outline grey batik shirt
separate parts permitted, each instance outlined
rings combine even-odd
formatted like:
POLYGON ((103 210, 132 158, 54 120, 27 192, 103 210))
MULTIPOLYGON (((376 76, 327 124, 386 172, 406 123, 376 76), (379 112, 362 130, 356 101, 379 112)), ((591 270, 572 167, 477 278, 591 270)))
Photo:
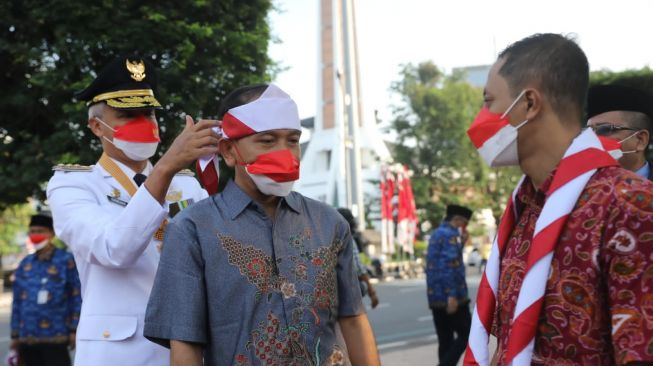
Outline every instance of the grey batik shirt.
POLYGON ((352 259, 352 240, 347 222, 331 207, 293 192, 280 200, 274 222, 268 218, 262 208, 250 198, 231 180, 222 193, 199 202, 182 211, 167 228, 161 259, 146 313, 144 334, 148 339, 168 347, 170 339, 202 344, 205 348, 205 365, 276 365, 315 366, 348 364, 346 349, 335 327, 338 317, 358 315, 364 312, 359 285, 352 259))

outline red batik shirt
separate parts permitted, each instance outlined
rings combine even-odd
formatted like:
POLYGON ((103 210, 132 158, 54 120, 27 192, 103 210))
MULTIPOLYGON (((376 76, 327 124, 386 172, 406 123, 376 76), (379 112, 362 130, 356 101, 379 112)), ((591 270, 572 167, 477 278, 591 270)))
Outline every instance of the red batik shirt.
MULTIPOLYGON (((653 183, 621 168, 610 167, 600 169, 588 182, 568 220, 555 249, 536 336, 532 365, 623 365, 632 361, 653 361, 653 183)), ((513 316, 536 223, 545 201, 544 192, 550 183, 550 178, 538 192, 527 178, 516 198, 519 215, 501 262, 497 307, 493 329, 502 350, 499 364, 503 365, 508 337, 508 326, 513 316)))

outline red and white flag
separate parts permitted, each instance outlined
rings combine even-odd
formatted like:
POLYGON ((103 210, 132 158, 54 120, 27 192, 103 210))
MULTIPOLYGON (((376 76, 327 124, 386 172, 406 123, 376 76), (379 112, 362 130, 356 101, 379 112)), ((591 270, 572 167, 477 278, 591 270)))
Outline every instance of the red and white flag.
POLYGON ((381 177, 381 235, 382 253, 387 254, 392 254, 395 252, 394 245, 394 220, 393 215, 394 207, 393 202, 395 187, 395 182, 392 173, 388 167, 383 167, 381 177))
POLYGON ((399 190, 398 199, 398 219, 397 240, 405 252, 409 253, 413 253, 414 242, 416 231, 417 219, 414 198, 411 185, 409 170, 405 166, 397 173, 399 190))

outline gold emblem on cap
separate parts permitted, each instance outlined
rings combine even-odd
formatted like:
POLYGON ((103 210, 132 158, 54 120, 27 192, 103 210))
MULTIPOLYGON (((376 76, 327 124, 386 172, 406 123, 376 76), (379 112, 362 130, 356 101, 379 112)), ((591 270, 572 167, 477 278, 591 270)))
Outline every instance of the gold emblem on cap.
POLYGON ((127 58, 126 63, 126 67, 131 74, 131 78, 139 82, 143 80, 146 77, 145 72, 145 66, 142 60, 138 62, 130 62, 127 58))

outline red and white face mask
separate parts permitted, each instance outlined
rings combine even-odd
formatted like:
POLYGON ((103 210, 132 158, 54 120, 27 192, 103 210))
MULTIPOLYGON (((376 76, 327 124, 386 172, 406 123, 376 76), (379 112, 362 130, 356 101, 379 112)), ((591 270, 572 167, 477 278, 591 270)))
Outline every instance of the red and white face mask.
POLYGON ((50 236, 45 234, 29 234, 29 240, 30 242, 33 246, 36 251, 37 251, 44 248, 49 242, 50 236))
MULTIPOLYGON (((263 194, 284 197, 288 195, 292 190, 295 181, 299 180, 299 172, 300 162, 289 149, 284 149, 258 155, 254 162, 250 163, 239 162, 238 164, 244 166, 246 171, 257 187, 263 194)), ((239 156, 241 155, 236 148, 239 156)))
POLYGON ((468 136, 486 163, 491 167, 510 166, 519 165, 517 145, 518 130, 529 121, 527 119, 516 126, 511 125, 507 116, 512 109, 527 91, 523 90, 517 97, 503 114, 492 113, 486 106, 481 109, 470 127, 467 131, 468 136))
POLYGON ((610 137, 602 136, 598 136, 597 136, 601 143, 604 150, 610 154, 615 160, 619 160, 625 154, 622 150, 621 151, 622 147, 621 143, 625 140, 619 141, 610 137))
POLYGON ((110 126, 100 119, 96 117, 98 121, 114 131, 113 141, 103 136, 104 139, 123 151, 128 158, 135 161, 143 161, 148 159, 154 155, 160 141, 158 127, 156 123, 144 116, 138 116, 125 124, 114 128, 110 126))

